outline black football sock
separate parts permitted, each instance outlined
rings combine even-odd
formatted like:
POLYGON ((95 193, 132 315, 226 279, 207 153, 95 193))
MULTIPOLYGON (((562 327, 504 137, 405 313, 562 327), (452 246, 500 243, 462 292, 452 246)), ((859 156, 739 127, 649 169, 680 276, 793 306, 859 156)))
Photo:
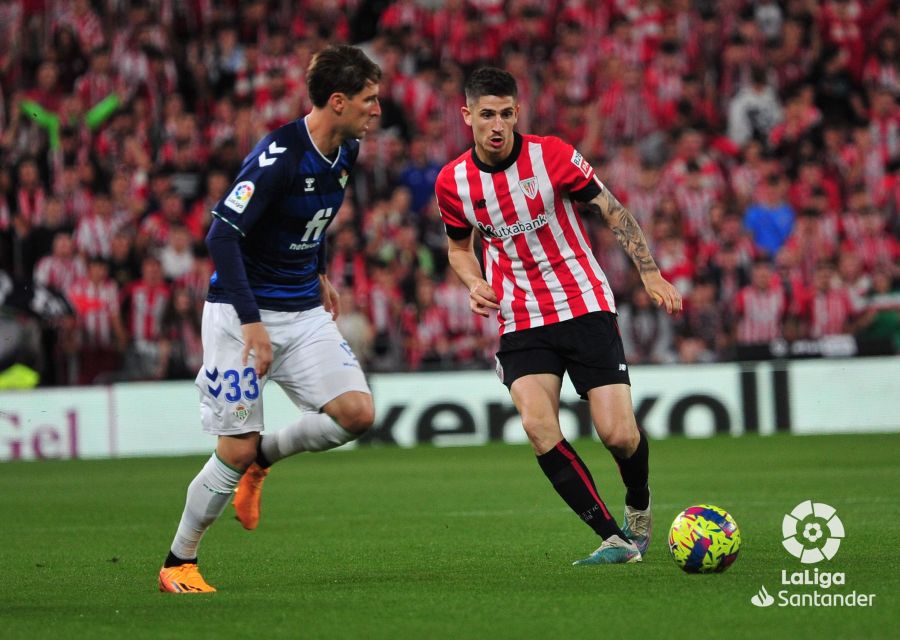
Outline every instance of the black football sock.
POLYGON ((624 535, 600 498, 591 475, 586 466, 568 442, 564 439, 552 449, 537 457, 537 461, 557 492, 575 513, 600 536, 604 539, 616 534, 624 539, 624 535))
POLYGON ((167 556, 164 563, 164 567, 169 568, 167 567, 179 566, 185 564, 197 564, 197 558, 188 559, 184 559, 177 557, 171 550, 167 556))
POLYGON ((619 468, 622 479, 626 487, 626 505, 635 509, 644 510, 649 506, 650 494, 648 486, 649 466, 649 451, 648 440, 644 431, 639 429, 640 438, 639 443, 634 453, 629 458, 624 459, 614 456, 619 468))
POLYGON ((264 469, 269 468, 272 464, 266 457, 263 452, 262 447, 262 439, 267 436, 261 434, 260 438, 258 439, 256 451, 256 457, 255 461, 257 465, 264 469))

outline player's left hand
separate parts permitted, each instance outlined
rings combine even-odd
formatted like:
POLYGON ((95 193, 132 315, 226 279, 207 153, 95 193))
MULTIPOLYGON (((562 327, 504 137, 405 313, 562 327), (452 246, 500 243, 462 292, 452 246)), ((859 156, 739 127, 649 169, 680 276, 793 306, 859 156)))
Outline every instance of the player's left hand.
POLYGON ((329 281, 326 275, 319 274, 322 301, 325 310, 331 313, 332 319, 336 321, 340 314, 340 301, 338 292, 329 281))
POLYGON ((669 314, 677 313, 682 310, 682 297, 678 290, 672 284, 662 277, 659 271, 649 271, 641 274, 641 278, 646 291, 658 306, 665 306, 666 310, 669 314))

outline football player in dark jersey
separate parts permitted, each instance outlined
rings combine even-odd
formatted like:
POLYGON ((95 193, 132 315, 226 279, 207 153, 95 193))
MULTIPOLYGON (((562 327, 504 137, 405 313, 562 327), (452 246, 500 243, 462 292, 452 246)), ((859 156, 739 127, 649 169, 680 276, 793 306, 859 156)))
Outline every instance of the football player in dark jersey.
POLYGON ((326 275, 325 231, 340 208, 347 182, 358 155, 360 142, 381 112, 378 97, 381 70, 359 48, 335 45, 316 53, 307 72, 307 87, 313 107, 308 114, 264 136, 245 159, 229 193, 215 206, 207 243, 215 268, 203 314, 204 364, 195 381, 200 391, 202 428, 219 439, 214 453, 188 488, 186 503, 172 546, 158 577, 161 592, 192 593, 216 591, 202 577, 197 566, 197 546, 206 530, 224 510, 236 488, 235 507, 238 518, 247 530, 258 526, 261 486, 271 464, 298 452, 328 450, 356 439, 372 425, 374 418, 372 396, 357 359, 336 327, 339 297, 326 275), (270 379, 278 383, 302 413, 297 423, 263 435, 263 386, 270 379))

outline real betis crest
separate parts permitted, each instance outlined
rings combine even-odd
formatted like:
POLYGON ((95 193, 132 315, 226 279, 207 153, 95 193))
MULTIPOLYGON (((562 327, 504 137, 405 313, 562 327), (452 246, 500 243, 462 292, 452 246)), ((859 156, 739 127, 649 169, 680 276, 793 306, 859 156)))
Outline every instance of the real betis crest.
POLYGON ((249 417, 250 411, 249 407, 248 407, 243 404, 238 404, 232 412, 233 415, 238 421, 243 422, 249 417))
POLYGON ((346 170, 342 170, 341 175, 340 179, 339 177, 339 182, 342 188, 346 188, 346 186, 349 176, 348 172, 346 170))
POLYGON ((531 177, 524 180, 519 181, 520 186, 525 194, 529 199, 535 199, 538 191, 538 186, 537 181, 535 177, 531 177))

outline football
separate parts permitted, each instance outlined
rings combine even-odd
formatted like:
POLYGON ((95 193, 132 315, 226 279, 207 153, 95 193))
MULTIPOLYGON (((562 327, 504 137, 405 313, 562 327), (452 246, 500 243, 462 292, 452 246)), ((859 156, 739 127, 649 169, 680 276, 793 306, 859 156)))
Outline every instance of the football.
POLYGON ((668 540, 670 552, 676 564, 687 573, 712 573, 725 571, 736 559, 741 545, 740 531, 737 524, 729 513, 717 506, 703 504, 689 507, 680 513, 674 520, 670 528, 668 540))

